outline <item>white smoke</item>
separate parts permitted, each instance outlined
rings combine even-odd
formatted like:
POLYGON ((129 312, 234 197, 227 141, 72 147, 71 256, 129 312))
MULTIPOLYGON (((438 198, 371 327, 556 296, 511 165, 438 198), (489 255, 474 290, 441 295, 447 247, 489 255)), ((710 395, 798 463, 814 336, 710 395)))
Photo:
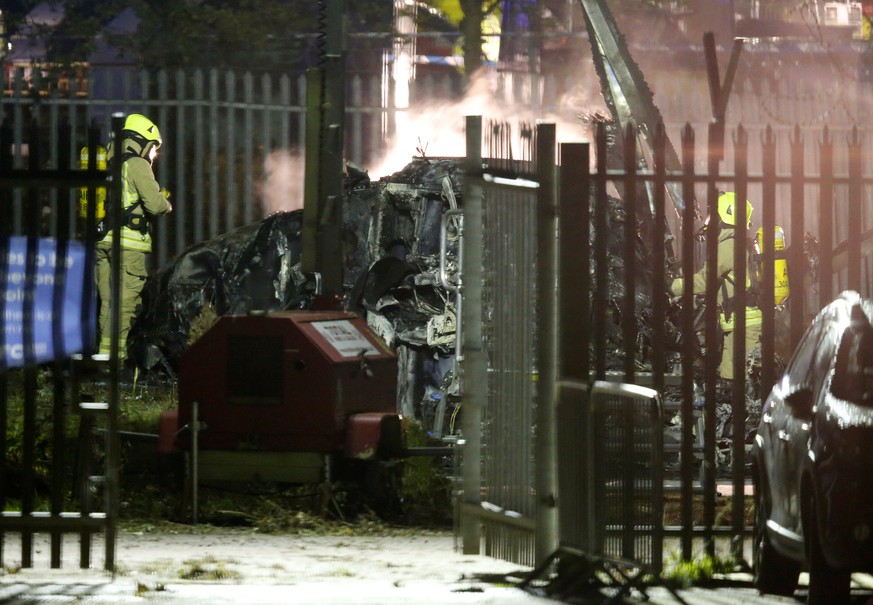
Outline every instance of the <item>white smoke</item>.
POLYGON ((577 88, 558 99, 555 105, 560 113, 535 113, 528 107, 509 104, 498 101, 499 96, 494 78, 481 71, 471 79, 468 91, 460 101, 434 103, 410 107, 406 115, 397 120, 396 135, 388 141, 386 154, 368 171, 376 178, 389 175, 403 168, 414 157, 464 157, 466 152, 465 133, 465 116, 482 116, 484 121, 508 122, 516 132, 521 123, 533 124, 537 121, 554 122, 557 126, 558 141, 577 141, 590 137, 590 130, 579 118, 580 114, 591 110, 591 102, 586 90, 577 88))
MULTIPOLYGON (((466 153, 465 125, 467 116, 480 115, 484 121, 507 122, 517 133, 521 123, 534 124, 537 120, 556 123, 558 141, 577 141, 590 138, 590 129, 578 116, 601 107, 593 104, 589 92, 580 86, 568 92, 554 103, 558 113, 535 113, 528 107, 497 102, 498 92, 493 76, 479 75, 472 78, 467 94, 462 99, 453 102, 445 101, 412 106, 397 118, 396 134, 387 142, 385 153, 368 171, 374 180, 401 170, 415 157, 464 157, 466 153)), ((302 154, 274 151, 266 158, 264 179, 260 184, 260 196, 265 217, 279 211, 303 209, 305 162, 302 154)), ((514 157, 521 157, 520 150, 514 150, 514 157)))
POLYGON ((283 151, 274 151, 265 160, 265 173, 260 198, 262 202, 264 216, 268 216, 276 212, 298 210, 303 208, 304 198, 304 176, 305 165, 304 158, 298 153, 290 153, 283 151))

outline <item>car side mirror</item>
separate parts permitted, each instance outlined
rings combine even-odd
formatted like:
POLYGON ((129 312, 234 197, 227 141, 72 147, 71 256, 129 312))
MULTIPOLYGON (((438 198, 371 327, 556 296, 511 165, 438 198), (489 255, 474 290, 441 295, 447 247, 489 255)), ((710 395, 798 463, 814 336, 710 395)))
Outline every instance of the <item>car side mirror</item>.
POLYGON ((784 397, 786 404, 790 407, 794 415, 799 418, 805 420, 812 420, 813 397, 813 393, 811 389, 807 388, 801 388, 784 397))

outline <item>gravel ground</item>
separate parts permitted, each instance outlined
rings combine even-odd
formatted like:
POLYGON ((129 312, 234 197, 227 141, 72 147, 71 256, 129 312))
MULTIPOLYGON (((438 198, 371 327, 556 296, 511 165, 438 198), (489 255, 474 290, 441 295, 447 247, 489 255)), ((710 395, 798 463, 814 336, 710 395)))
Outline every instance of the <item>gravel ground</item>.
MULTIPOLYGON (((116 555, 118 571, 114 575, 102 570, 104 547, 99 535, 92 548, 94 569, 79 570, 77 536, 67 536, 63 549, 64 567, 49 570, 49 550, 47 538, 36 535, 33 569, 17 569, 21 553, 17 534, 7 534, 3 544, 3 565, 0 569, 0 603, 6 605, 132 603, 151 605, 236 605, 249 604, 388 605, 515 604, 604 603, 606 598, 580 599, 577 594, 565 601, 522 590, 518 585, 531 569, 481 555, 464 555, 456 551, 452 532, 391 532, 387 535, 355 535, 263 534, 254 530, 180 526, 175 531, 171 526, 139 531, 125 530, 119 532, 116 555)), ((803 585, 794 598, 761 596, 752 587, 748 574, 737 574, 715 587, 680 590, 684 602, 696 605, 739 603, 746 605, 796 604, 804 601, 803 585)), ((872 605, 870 576, 855 575, 859 590, 851 605, 872 605)), ((648 589, 648 605, 675 605, 680 602, 663 587, 648 589)), ((634 598, 626 603, 644 603, 643 598, 634 598)))
MULTIPOLYGON (((452 533, 438 532, 383 536, 339 535, 322 536, 261 534, 248 529, 195 531, 120 531, 116 554, 118 572, 114 576, 100 569, 78 570, 78 542, 71 535, 64 545, 64 567, 59 570, 48 569, 48 542, 37 536, 33 568, 16 570, 16 561, 20 561, 20 547, 15 534, 7 535, 4 551, 4 567, 0 576, 0 603, 89 602, 207 603, 214 605, 237 603, 320 603, 404 604, 451 603, 551 603, 555 602, 526 593, 510 583, 496 582, 501 576, 521 577, 529 568, 483 556, 467 556, 455 551, 452 533)), ((96 568, 103 567, 103 544, 99 537, 94 539, 93 562, 96 568)))

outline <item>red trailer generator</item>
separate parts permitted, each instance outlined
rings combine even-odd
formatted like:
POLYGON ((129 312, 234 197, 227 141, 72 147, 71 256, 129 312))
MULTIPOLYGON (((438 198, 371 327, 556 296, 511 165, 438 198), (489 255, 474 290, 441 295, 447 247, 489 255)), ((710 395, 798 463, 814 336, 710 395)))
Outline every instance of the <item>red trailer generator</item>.
POLYGON ((330 478, 333 464, 349 460, 380 461, 404 455, 400 417, 396 410, 397 358, 356 314, 339 311, 286 311, 222 317, 181 356, 178 412, 166 412, 161 421, 161 449, 179 448, 191 454, 192 473, 198 481, 265 481, 313 484, 330 478))

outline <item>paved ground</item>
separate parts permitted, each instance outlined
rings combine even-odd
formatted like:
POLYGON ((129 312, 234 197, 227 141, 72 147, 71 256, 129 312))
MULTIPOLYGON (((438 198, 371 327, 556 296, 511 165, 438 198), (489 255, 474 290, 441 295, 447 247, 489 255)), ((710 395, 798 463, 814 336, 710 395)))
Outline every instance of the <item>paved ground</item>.
MULTIPOLYGON (((20 604, 74 602, 78 603, 243 604, 269 605, 275 603, 361 604, 526 603, 547 602, 510 585, 500 585, 475 579, 478 574, 522 574, 528 569, 484 556, 465 556, 454 551, 452 535, 446 533, 405 536, 313 536, 263 535, 245 529, 201 533, 121 533, 117 545, 118 573, 114 576, 99 570, 78 570, 78 543, 72 540, 64 546, 65 569, 47 570, 48 545, 42 541, 35 550, 35 568, 9 573, 21 549, 16 540, 6 540, 5 573, 0 579, 0 603, 20 604)), ((103 545, 97 543, 94 551, 95 565, 103 565, 103 545)))
MULTIPOLYGON (((21 548, 12 534, 4 544, 4 565, 0 572, 0 604, 33 605, 46 603, 113 603, 237 605, 306 604, 438 605, 447 604, 539 604, 561 602, 559 598, 546 598, 540 589, 529 592, 517 587, 530 569, 484 556, 466 556, 455 551, 453 537, 447 533, 394 536, 311 536, 265 535, 247 530, 228 530, 191 533, 122 532, 117 543, 118 572, 114 576, 98 569, 78 570, 78 543, 72 540, 64 544, 64 569, 49 570, 47 543, 37 540, 34 569, 16 570, 21 548)), ((795 598, 761 597, 750 585, 748 576, 737 576, 713 589, 680 590, 681 599, 692 605, 731 604, 759 605, 802 602, 802 589, 795 598)), ((679 602, 664 588, 651 588, 649 604, 658 605, 675 604, 679 602)), ((601 603, 603 598, 581 599, 578 595, 562 602, 601 603)), ((95 565, 102 566, 103 545, 95 544, 95 565)), ((855 597, 853 604, 866 603, 869 593, 855 597)))

